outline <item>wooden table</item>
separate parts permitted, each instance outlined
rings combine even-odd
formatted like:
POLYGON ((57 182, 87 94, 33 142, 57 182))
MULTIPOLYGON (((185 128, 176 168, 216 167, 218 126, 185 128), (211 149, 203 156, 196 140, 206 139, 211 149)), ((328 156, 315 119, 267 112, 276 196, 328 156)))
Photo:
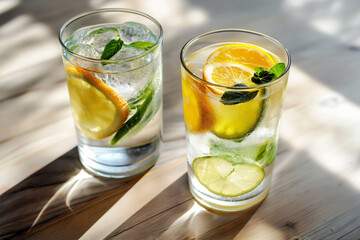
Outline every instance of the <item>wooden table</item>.
POLYGON ((34 1, 4 0, 0 2, 0 178, 0 238, 53 239, 100 239, 104 238, 125 239, 352 239, 360 239, 360 83, 359 78, 360 56, 360 2, 356 0, 343 1, 329 0, 299 1, 293 0, 256 1, 182 0, 130 0, 116 1, 92 0, 34 1), (184 130, 181 96, 179 52, 186 41, 195 35, 218 28, 241 28, 255 30, 272 36, 280 41, 289 49, 293 61, 282 122, 280 142, 271 191, 266 200, 260 205, 239 213, 225 214, 211 212, 198 205, 190 195, 187 185, 184 130), (143 177, 126 181, 96 178, 86 173, 79 164, 74 130, 57 37, 58 30, 67 19, 82 12, 102 7, 116 7, 131 8, 146 12, 160 21, 164 28, 164 147, 158 163, 143 177))

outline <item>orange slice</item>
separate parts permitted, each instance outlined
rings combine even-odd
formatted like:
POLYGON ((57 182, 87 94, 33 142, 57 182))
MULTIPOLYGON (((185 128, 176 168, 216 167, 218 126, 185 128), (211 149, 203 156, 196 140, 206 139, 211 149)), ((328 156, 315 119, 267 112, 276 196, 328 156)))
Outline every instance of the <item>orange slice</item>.
POLYGON ((71 106, 75 121, 76 126, 87 136, 96 139, 102 139, 110 136, 118 130, 119 130, 126 120, 129 114, 129 109, 126 100, 120 96, 103 82, 88 71, 78 67, 70 66, 65 68, 66 79, 67 81, 71 106))
MULTIPOLYGON (((255 71, 241 64, 234 62, 226 62, 222 63, 218 62, 213 63, 209 63, 205 65, 203 74, 203 78, 207 81, 219 85, 231 87, 238 83, 243 83, 249 86, 256 85, 250 80, 255 71)), ((220 94, 224 94, 224 90, 217 87, 212 86, 211 89, 214 93, 220 94)))
POLYGON ((186 128, 192 133, 204 133, 210 131, 215 123, 214 111, 209 99, 208 99, 207 95, 209 91, 205 86, 186 74, 183 74, 182 79, 183 106, 184 112, 184 117, 186 128))
POLYGON ((233 44, 229 44, 219 48, 210 55, 207 61, 207 64, 212 63, 218 62, 222 63, 229 62, 234 62, 248 67, 249 68, 253 69, 258 66, 261 66, 269 69, 276 63, 272 56, 265 50, 257 46, 243 43, 237 43, 233 44))

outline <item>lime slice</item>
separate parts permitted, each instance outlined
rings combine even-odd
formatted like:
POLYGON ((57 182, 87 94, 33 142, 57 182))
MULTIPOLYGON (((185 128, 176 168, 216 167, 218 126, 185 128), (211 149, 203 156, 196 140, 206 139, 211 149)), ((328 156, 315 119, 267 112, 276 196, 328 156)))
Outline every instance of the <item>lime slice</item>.
POLYGON ((212 129, 212 133, 221 138, 228 139, 239 139, 247 135, 253 131, 261 120, 262 118, 266 103, 266 100, 262 99, 263 100, 256 100, 238 104, 234 105, 225 105, 220 102, 216 103, 214 107, 215 111, 214 112, 217 120, 215 124, 212 129))
POLYGON ((232 163, 221 156, 208 156, 195 159, 192 165, 194 173, 200 183, 206 187, 210 191, 218 195, 226 197, 235 197, 249 192, 258 186, 263 181, 265 174, 263 169, 257 165, 253 165, 245 163, 237 164, 232 163))

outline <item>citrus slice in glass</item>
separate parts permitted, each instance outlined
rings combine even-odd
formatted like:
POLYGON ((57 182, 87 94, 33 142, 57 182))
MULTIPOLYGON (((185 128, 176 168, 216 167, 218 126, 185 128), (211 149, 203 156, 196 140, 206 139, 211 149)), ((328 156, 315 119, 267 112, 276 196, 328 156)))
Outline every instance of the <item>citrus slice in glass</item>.
MULTIPOLYGON (((234 62, 214 62, 212 63, 207 63, 204 68, 203 74, 203 78, 208 82, 224 86, 231 87, 238 83, 242 83, 248 85, 246 86, 250 86, 257 85, 250 81, 255 71, 252 69, 242 64, 234 62)), ((219 94, 223 94, 226 88, 220 88, 213 86, 208 86, 214 93, 219 94)))
POLYGON ((70 102, 76 125, 83 133, 89 137, 96 139, 102 139, 110 136, 118 130, 125 122, 129 114, 129 110, 127 102, 113 90, 100 80, 88 71, 77 67, 72 66, 68 67, 65 67, 65 71, 70 98, 70 102))
POLYGON ((251 133, 257 126, 261 119, 265 105, 265 101, 263 97, 265 90, 260 88, 237 90, 226 89, 226 87, 232 87, 236 84, 242 83, 248 86, 257 86, 250 80, 255 72, 254 68, 261 66, 270 69, 275 63, 273 57, 267 52, 261 48, 254 45, 240 43, 236 44, 230 44, 220 47, 211 53, 204 68, 203 79, 208 82, 220 85, 225 87, 210 86, 211 91, 220 96, 226 91, 249 92, 258 91, 254 99, 236 104, 232 105, 226 105, 220 102, 214 102, 213 107, 216 118, 216 122, 211 131, 218 137, 226 139, 239 139, 251 133))
POLYGON ((239 139, 247 135, 253 131, 261 120, 265 104, 265 100, 258 100, 256 101, 251 101, 234 105, 223 105, 221 102, 214 104, 215 113, 217 117, 217 120, 211 131, 212 133, 221 138, 228 139, 239 139))
POLYGON ((213 193, 226 197, 235 197, 249 192, 256 188, 263 180, 265 175, 264 170, 257 165, 253 165, 244 163, 240 163, 236 164, 231 162, 220 156, 207 156, 205 157, 201 157, 194 160, 192 165, 193 171, 200 183, 213 193))
POLYGON ((242 43, 233 43, 235 44, 230 44, 223 46, 219 48, 211 54, 208 58, 207 63, 213 63, 218 62, 222 63, 227 62, 235 62, 246 66, 249 68, 253 69, 256 67, 261 66, 269 69, 276 63, 273 57, 265 50, 260 47, 254 45, 242 43))
POLYGON ((202 84, 197 81, 187 74, 183 74, 182 79, 183 106, 184 112, 184 118, 185 124, 189 132, 194 133, 204 133, 210 131, 215 123, 215 119, 214 112, 213 108, 207 96, 208 89, 202 84))

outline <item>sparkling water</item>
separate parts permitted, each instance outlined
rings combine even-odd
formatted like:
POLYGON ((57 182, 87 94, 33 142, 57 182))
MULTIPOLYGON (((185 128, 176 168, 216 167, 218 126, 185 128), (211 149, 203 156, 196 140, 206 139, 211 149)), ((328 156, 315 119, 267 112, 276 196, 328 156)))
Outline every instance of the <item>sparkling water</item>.
POLYGON ((146 88, 151 87, 154 91, 151 103, 140 121, 123 137, 113 147, 109 143, 113 136, 102 139, 94 139, 85 135, 80 129, 76 128, 80 158, 84 166, 90 171, 102 176, 119 178, 132 176, 142 172, 154 164, 160 153, 162 117, 162 72, 161 43, 154 49, 150 51, 129 46, 132 42, 141 42, 156 43, 157 38, 144 24, 133 22, 126 22, 121 24, 98 25, 82 28, 74 32, 65 42, 65 46, 71 51, 63 50, 64 64, 80 67, 89 71, 127 101, 130 107, 130 113, 128 119, 137 111, 131 104, 137 101, 146 88), (99 60, 106 46, 111 40, 120 38, 124 42, 123 47, 109 60, 117 60, 108 64, 104 64, 99 60))

